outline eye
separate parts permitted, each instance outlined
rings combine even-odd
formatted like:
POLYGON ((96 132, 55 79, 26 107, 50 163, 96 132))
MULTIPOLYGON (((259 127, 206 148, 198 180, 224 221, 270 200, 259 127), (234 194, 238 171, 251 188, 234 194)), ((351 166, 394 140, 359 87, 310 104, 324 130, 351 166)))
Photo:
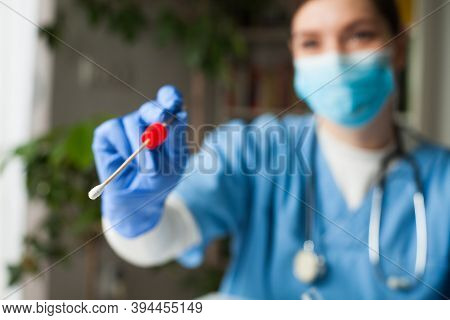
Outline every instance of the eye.
POLYGON ((369 41, 374 39, 375 37, 376 39, 376 33, 372 31, 360 31, 356 32, 350 37, 355 40, 365 41, 369 41))
POLYGON ((310 39, 311 40, 305 40, 300 43, 301 47, 305 49, 310 49, 317 48, 319 44, 318 41, 310 39))

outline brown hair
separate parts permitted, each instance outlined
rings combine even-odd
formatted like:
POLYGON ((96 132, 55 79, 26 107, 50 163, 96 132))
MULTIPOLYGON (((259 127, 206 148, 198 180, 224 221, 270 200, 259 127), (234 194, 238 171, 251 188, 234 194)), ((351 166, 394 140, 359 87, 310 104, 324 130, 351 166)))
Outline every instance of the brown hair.
MULTIPOLYGON (((381 14, 388 24, 393 35, 396 35, 400 33, 402 28, 401 21, 397 4, 395 0, 370 0, 374 5, 380 14, 381 14)), ((299 0, 295 11, 297 11, 307 2, 312 0, 299 0)))

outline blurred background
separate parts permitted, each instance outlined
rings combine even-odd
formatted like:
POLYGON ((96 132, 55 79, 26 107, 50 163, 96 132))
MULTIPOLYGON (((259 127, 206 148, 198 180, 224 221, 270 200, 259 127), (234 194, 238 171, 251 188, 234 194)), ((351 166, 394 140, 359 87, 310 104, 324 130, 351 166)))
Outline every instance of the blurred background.
MULTIPOLYGON (((151 1, 137 0, 0 0, 0 185, 0 295, 18 299, 185 299, 197 297, 216 290, 227 263, 227 240, 220 241, 209 248, 204 266, 195 270, 186 270, 173 263, 159 268, 139 269, 122 261, 109 249, 101 235, 99 202, 88 201, 87 192, 97 181, 90 148, 93 128, 105 119, 133 111, 154 95, 159 87, 167 83, 175 84, 183 92, 192 125, 217 124, 235 117, 250 119, 264 112, 277 113, 296 102, 292 86, 292 67, 288 48, 289 24, 296 5, 296 0, 155 0, 151 1)), ((415 24, 447 0, 398 0, 404 23, 413 26, 409 34, 409 66, 403 77, 402 120, 435 142, 450 146, 450 4, 418 25, 415 24)), ((298 105, 293 112, 305 112, 305 106, 298 105)))

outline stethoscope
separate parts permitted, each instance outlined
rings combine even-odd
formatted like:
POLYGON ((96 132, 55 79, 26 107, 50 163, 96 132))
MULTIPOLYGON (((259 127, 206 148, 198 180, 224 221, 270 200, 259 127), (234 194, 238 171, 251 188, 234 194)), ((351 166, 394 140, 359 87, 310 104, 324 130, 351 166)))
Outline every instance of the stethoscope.
MULTIPOLYGON (((372 197, 369 225, 368 248, 369 259, 376 272, 377 276, 385 283, 387 287, 393 290, 408 290, 414 287, 418 283, 405 276, 386 275, 383 270, 380 264, 380 226, 382 211, 383 195, 385 188, 386 179, 390 164, 397 160, 403 159, 410 165, 413 171, 416 190, 413 196, 416 230, 416 252, 414 278, 417 280, 421 279, 425 271, 427 256, 427 228, 425 203, 423 191, 423 186, 420 180, 419 168, 416 162, 412 157, 408 156, 404 149, 398 127, 396 127, 396 149, 383 159, 381 167, 377 177, 372 197)), ((305 196, 308 205, 304 205, 305 211, 305 239, 302 247, 295 256, 294 261, 294 274, 297 279, 306 284, 312 284, 316 282, 326 274, 326 265, 324 256, 317 253, 313 239, 315 198, 314 193, 316 183, 312 173, 306 181, 305 196)), ((311 166, 314 166, 317 141, 314 136, 311 143, 311 166)))

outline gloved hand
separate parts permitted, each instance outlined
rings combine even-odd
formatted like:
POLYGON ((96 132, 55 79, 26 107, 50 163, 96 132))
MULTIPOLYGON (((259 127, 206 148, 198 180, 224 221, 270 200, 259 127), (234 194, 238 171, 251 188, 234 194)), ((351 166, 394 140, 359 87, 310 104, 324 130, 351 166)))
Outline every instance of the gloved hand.
POLYGON ((141 135, 148 125, 158 121, 167 121, 175 114, 176 118, 168 126, 168 136, 166 141, 154 150, 145 150, 114 180, 107 186, 102 196, 102 214, 120 234, 126 237, 136 237, 153 228, 158 222, 162 213, 164 202, 167 196, 176 185, 184 170, 188 156, 186 141, 187 114, 182 110, 183 100, 182 95, 175 87, 167 85, 159 89, 156 100, 145 103, 138 110, 120 118, 109 120, 98 127, 94 132, 93 150, 98 174, 101 182, 111 175, 141 144, 141 135))

